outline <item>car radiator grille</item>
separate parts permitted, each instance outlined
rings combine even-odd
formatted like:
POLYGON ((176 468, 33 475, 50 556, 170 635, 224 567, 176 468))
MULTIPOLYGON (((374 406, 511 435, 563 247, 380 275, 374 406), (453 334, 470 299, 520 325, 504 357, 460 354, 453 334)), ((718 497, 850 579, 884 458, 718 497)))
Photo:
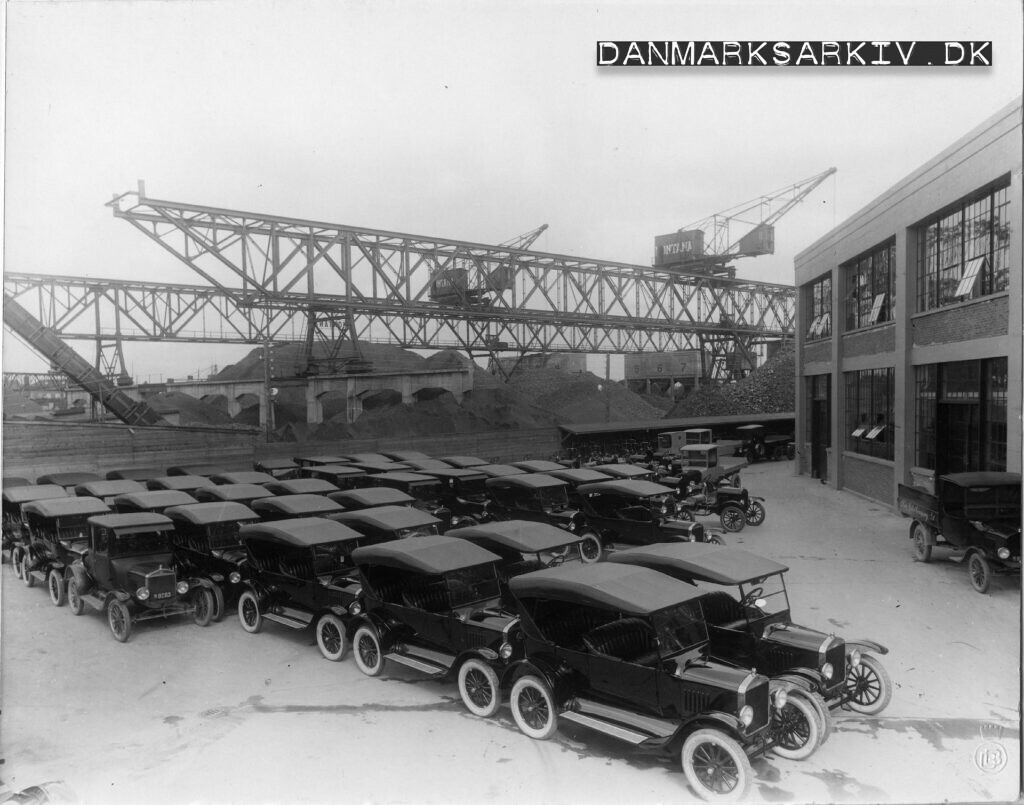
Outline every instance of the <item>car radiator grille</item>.
POLYGON ((156 570, 147 577, 146 584, 150 592, 150 600, 166 600, 174 597, 176 582, 176 573, 172 570, 156 570))
POLYGON ((767 725, 769 720, 769 685, 765 683, 753 687, 747 691, 745 703, 751 706, 754 711, 754 719, 748 728, 748 732, 753 732, 767 725))
POLYGON ((825 683, 829 690, 837 687, 841 687, 845 681, 846 669, 846 649, 844 641, 840 640, 836 640, 834 645, 829 648, 826 652, 826 661, 832 665, 834 670, 832 679, 825 683))
POLYGON ((770 646, 764 654, 765 667, 757 669, 770 676, 774 676, 802 663, 799 662, 800 657, 800 653, 790 647, 784 646, 770 646))

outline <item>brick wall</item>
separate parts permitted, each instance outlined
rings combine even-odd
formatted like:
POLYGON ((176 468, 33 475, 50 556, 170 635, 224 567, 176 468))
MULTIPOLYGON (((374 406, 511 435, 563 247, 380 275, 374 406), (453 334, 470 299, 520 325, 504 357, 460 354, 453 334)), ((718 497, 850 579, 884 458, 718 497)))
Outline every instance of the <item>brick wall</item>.
POLYGON ((895 349, 895 328, 891 325, 881 327, 877 327, 864 331, 850 333, 843 336, 843 353, 845 357, 852 357, 864 355, 874 355, 884 353, 892 353, 895 349))
POLYGON ((261 434, 249 431, 189 428, 133 428, 117 424, 22 422, 3 422, 3 474, 35 478, 48 472, 81 471, 102 474, 111 469, 138 466, 170 467, 179 464, 218 464, 230 470, 250 469, 254 457, 287 457, 333 453, 376 452, 383 449, 416 450, 432 455, 471 455, 502 462, 534 458, 547 458, 558 451, 560 443, 558 429, 511 430, 414 438, 266 444, 261 434))
POLYGON ((893 470, 892 466, 862 459, 854 455, 844 454, 841 458, 843 465, 843 487, 890 506, 894 505, 893 492, 893 470))
POLYGON ((802 356, 803 364, 827 362, 831 361, 832 354, 831 350, 832 346, 831 338, 809 344, 804 344, 802 356))
POLYGON ((912 319, 913 341, 914 346, 924 346, 933 344, 959 342, 982 338, 1004 336, 1008 334, 1009 308, 1007 295, 934 312, 926 315, 917 316, 912 319))

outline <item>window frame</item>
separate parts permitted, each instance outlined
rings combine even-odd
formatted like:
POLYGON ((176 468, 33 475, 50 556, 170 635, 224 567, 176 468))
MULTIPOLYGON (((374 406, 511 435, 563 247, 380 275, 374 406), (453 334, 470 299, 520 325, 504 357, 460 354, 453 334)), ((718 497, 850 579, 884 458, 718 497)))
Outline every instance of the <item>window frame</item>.
POLYGON ((807 298, 808 322, 805 332, 805 340, 810 341, 830 338, 832 334, 832 273, 830 272, 807 285, 807 298))
POLYGON ((847 372, 843 373, 845 400, 846 451, 890 461, 894 460, 895 369, 891 366, 872 369, 847 372))
POLYGON ((844 297, 845 305, 845 331, 849 332, 891 322, 894 318, 895 268, 895 238, 893 237, 850 260, 840 266, 846 290, 844 297))

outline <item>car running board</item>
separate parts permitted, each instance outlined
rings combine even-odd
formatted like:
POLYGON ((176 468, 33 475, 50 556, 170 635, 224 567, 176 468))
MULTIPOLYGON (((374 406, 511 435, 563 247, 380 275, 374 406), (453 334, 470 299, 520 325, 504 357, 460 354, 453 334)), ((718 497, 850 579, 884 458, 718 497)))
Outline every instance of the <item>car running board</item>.
POLYGON ((432 676, 443 676, 447 674, 449 668, 406 654, 401 654, 393 652, 384 655, 385 659, 397 663, 404 665, 432 676))
POLYGON ((569 710, 560 713, 559 717, 599 731, 627 742, 637 745, 652 741, 661 742, 675 734, 678 726, 675 722, 649 717, 616 707, 587 699, 576 699, 569 710))
POLYGON ((647 741, 651 736, 627 728, 620 725, 609 722, 578 712, 567 711, 559 714, 559 718, 590 728, 634 745, 639 745, 647 741))
POLYGON ((263 617, 268 620, 278 623, 290 628, 298 630, 304 629, 310 624, 310 619, 304 619, 291 615, 287 610, 283 612, 268 612, 264 613, 263 617))

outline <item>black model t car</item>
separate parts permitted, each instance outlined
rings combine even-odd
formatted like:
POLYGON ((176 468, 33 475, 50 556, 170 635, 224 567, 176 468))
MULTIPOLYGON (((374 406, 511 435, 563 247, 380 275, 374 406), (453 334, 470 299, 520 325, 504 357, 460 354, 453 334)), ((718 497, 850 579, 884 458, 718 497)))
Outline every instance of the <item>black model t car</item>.
POLYGON ((61 472, 57 473, 50 473, 39 476, 37 479, 37 485, 55 485, 63 487, 68 493, 72 493, 75 487, 80 484, 95 481, 102 480, 100 476, 94 473, 88 472, 61 472))
POLYGON ((115 497, 121 494, 146 491, 144 485, 137 481, 129 480, 102 480, 80 484, 74 488, 74 494, 78 496, 99 498, 111 506, 115 497))
POLYGON ((443 487, 442 481, 431 475, 406 471, 395 471, 371 475, 370 479, 374 484, 399 490, 415 498, 414 506, 435 517, 442 523, 441 530, 446 530, 452 523, 452 511, 442 503, 443 487))
POLYGON ((353 489, 365 487, 372 483, 369 476, 365 470, 350 464, 335 464, 333 465, 324 465, 308 466, 302 469, 303 477, 313 479, 317 479, 331 483, 338 489, 353 489))
POLYGON ((381 487, 368 487, 327 493, 328 498, 340 504, 347 511, 354 511, 362 509, 391 505, 400 506, 413 506, 417 499, 396 488, 380 486, 381 487))
POLYGON ((239 471, 214 474, 209 477, 216 485, 251 484, 260 485, 272 482, 276 480, 270 473, 251 471, 239 471))
POLYGON ((164 513, 175 525, 174 539, 175 551, 179 567, 186 569, 189 574, 209 580, 214 597, 213 621, 218 621, 223 617, 225 610, 237 600, 241 578, 240 565, 245 555, 239 533, 240 526, 258 521, 260 516, 239 502, 201 502, 193 504, 169 507, 164 513))
POLYGON ((314 628, 318 647, 325 658, 332 661, 340 661, 347 652, 353 627, 352 619, 361 612, 360 585, 351 558, 352 550, 368 539, 343 524, 317 516, 242 526, 239 532, 247 555, 245 576, 238 602, 238 613, 242 628, 249 633, 259 633, 266 619, 294 629, 314 628))
POLYGON ((709 628, 711 657, 745 667, 756 667, 772 677, 801 687, 815 706, 823 725, 823 739, 829 734, 828 709, 846 708, 874 716, 886 708, 892 696, 892 682, 879 660, 868 652, 888 654, 886 647, 867 639, 849 640, 796 624, 792 622, 784 577, 789 568, 768 559, 736 548, 686 544, 673 544, 632 548, 613 554, 609 561, 650 568, 671 576, 705 593, 702 605, 709 628))
POLYGON ((209 477, 194 475, 168 475, 150 479, 146 483, 147 489, 155 491, 162 490, 169 490, 186 492, 190 493, 200 487, 216 485, 209 477))
POLYGON ((251 509, 259 515, 263 521, 273 521, 306 517, 321 517, 334 520, 338 519, 343 510, 340 504, 322 495, 312 494, 294 494, 255 499, 249 504, 251 509))
POLYGON ((283 479, 298 477, 299 465, 293 460, 289 458, 269 458, 259 459, 254 461, 252 466, 254 471, 266 473, 273 476, 274 478, 283 479))
POLYGON ((63 497, 29 502, 22 507, 30 536, 22 556, 20 577, 31 588, 37 581, 47 585, 51 600, 55 606, 62 606, 66 600, 67 569, 75 560, 80 558, 87 544, 88 518, 111 510, 102 500, 90 497, 63 497))
POLYGON ((792 436, 769 433, 764 425, 744 425, 736 428, 736 434, 742 442, 736 447, 734 455, 739 456, 745 456, 747 461, 752 464, 764 460, 777 460, 794 457, 791 454, 792 436))
POLYGON ((785 691, 771 691, 769 679, 752 671, 708 661, 708 638, 696 590, 689 591, 670 578, 651 570, 608 563, 551 568, 515 577, 509 581, 525 637, 525 659, 513 669, 516 680, 509 695, 513 718, 522 732, 536 740, 552 737, 561 719, 610 735, 645 751, 678 755, 689 785, 703 799, 743 799, 753 777, 748 757, 763 754, 770 746, 771 708, 785 706, 785 691))
POLYGON ((166 490, 152 490, 141 492, 133 492, 116 495, 113 499, 112 504, 114 511, 118 513, 161 513, 167 508, 171 506, 191 504, 198 502, 193 496, 184 491, 166 490))
POLYGON ((440 482, 439 501, 444 508, 451 512, 451 528, 483 522, 491 518, 486 508, 489 499, 486 483, 488 476, 474 468, 457 468, 448 467, 441 469, 425 469, 420 474, 434 477, 440 482))
POLYGON ((568 483, 539 472, 526 474, 505 476, 488 479, 485 484, 491 500, 486 512, 494 519, 502 520, 515 519, 548 523, 575 533, 582 533, 585 524, 583 514, 570 504, 567 493, 568 483))
POLYGON ((273 495, 278 496, 301 494, 310 494, 325 495, 331 492, 339 491, 339 487, 328 481, 320 478, 307 477, 285 480, 275 480, 263 484, 273 495))
POLYGON ((255 500, 272 496, 272 493, 263 486, 251 483, 233 483, 210 487, 203 487, 196 489, 193 496, 199 502, 212 502, 216 501, 235 502, 248 506, 255 500))
POLYGON ((88 548, 70 567, 67 591, 69 608, 74 615, 82 615, 87 605, 106 614, 112 634, 120 643, 129 640, 135 622, 180 615, 191 615, 199 626, 208 626, 213 616, 214 597, 207 581, 179 576, 173 554, 173 524, 169 518, 153 513, 99 515, 89 518, 88 548))
POLYGON ((762 498, 753 499, 745 488, 717 484, 711 480, 694 481, 687 470, 683 469, 675 488, 681 516, 693 521, 697 516, 717 515, 723 529, 730 532, 741 532, 749 520, 752 525, 760 525, 765 520, 765 511, 762 498))
POLYGON ((366 610, 353 638, 354 661, 362 672, 372 677, 382 674, 386 659, 438 678, 455 674, 463 702, 472 713, 486 718, 494 715, 500 707, 502 680, 516 648, 512 634, 518 619, 500 608, 500 590, 495 564, 500 557, 468 541, 441 536, 431 536, 358 548, 352 555, 362 578, 366 610))
POLYGON ((648 481, 626 480, 607 480, 602 482, 581 485, 577 491, 581 499, 586 533, 595 534, 604 546, 617 543, 636 545, 676 541, 724 543, 718 534, 707 532, 702 525, 679 516, 676 500, 671 489, 648 481))
POLYGON ((972 587, 981 594, 988 591, 993 574, 1021 574, 1021 474, 1006 472, 965 472, 942 475, 936 480, 936 491, 933 496, 924 490, 904 485, 899 486, 898 506, 901 513, 913 518, 910 528, 915 560, 929 563, 934 547, 941 546, 964 552, 972 587))
POLYGON ((511 520, 494 522, 452 529, 445 535, 471 541, 500 556, 499 574, 504 581, 514 576, 571 561, 594 562, 601 558, 603 548, 592 535, 575 535, 563 529, 548 524, 530 521, 511 520))
POLYGON ((29 534, 27 524, 24 519, 21 507, 34 500, 42 500, 67 497, 67 492, 62 486, 51 485, 29 485, 5 488, 2 492, 2 550, 9 556, 17 577, 21 578, 21 563, 29 534))
POLYGON ((377 542, 408 538, 439 535, 442 522, 430 513, 414 507, 394 505, 384 505, 342 512, 335 518, 377 542))
POLYGON ((148 480, 164 475, 164 471, 160 468, 152 467, 133 467, 131 468, 115 469, 107 472, 105 476, 107 480, 130 480, 137 481, 144 484, 148 480))
POLYGON ((611 476, 592 468, 562 468, 562 469, 548 473, 552 477, 564 481, 568 486, 567 492, 570 502, 578 509, 581 505, 581 500, 577 491, 578 487, 584 484, 595 483, 611 479, 611 476))

